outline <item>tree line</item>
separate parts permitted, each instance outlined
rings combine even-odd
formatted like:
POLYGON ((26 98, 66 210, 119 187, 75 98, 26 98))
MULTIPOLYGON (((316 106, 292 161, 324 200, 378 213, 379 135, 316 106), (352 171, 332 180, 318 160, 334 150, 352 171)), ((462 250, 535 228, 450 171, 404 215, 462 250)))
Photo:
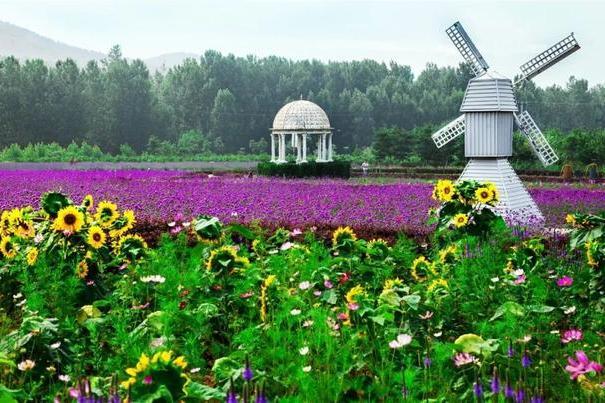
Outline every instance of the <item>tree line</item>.
MULTIPOLYGON (((471 73, 465 64, 454 67, 439 67, 430 63, 416 77, 409 66, 392 62, 388 64, 369 60, 325 63, 315 60, 294 61, 274 56, 264 58, 232 56, 209 50, 198 59, 189 59, 164 73, 151 73, 141 60, 128 60, 122 56, 119 46, 114 46, 104 61, 91 61, 81 68, 70 59, 48 66, 41 60, 20 61, 10 56, 0 60, 0 148, 11 144, 48 143, 55 142, 65 147, 73 141, 97 146, 104 152, 117 153, 124 144, 139 152, 178 145, 184 133, 190 133, 186 139, 201 150, 217 153, 258 152, 267 146, 268 132, 276 112, 286 103, 301 97, 317 103, 326 111, 335 130, 334 143, 338 152, 349 153, 373 145, 379 128, 392 127, 424 136, 417 141, 434 151, 427 127, 435 128, 457 116, 466 85, 471 73)), ((567 132, 577 128, 596 129, 605 127, 605 86, 599 85, 589 88, 588 81, 571 77, 566 85, 541 88, 529 82, 518 92, 522 107, 529 109, 541 127, 567 132)))

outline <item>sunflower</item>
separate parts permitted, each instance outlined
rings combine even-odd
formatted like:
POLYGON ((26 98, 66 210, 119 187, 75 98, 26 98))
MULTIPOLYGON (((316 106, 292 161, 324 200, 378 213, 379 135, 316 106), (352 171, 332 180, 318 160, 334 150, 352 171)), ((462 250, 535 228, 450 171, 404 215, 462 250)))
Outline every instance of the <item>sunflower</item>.
POLYGON ((362 285, 357 285, 347 292, 346 296, 345 296, 347 303, 352 304, 358 303, 357 302, 357 296, 361 295, 365 295, 365 291, 362 285))
POLYGON ((332 239, 332 243, 334 247, 340 244, 344 241, 356 241, 357 237, 353 230, 348 226, 344 227, 339 227, 334 231, 332 239))
POLYGON ((93 196, 89 194, 84 197, 84 198, 81 205, 87 210, 89 211, 93 208, 94 202, 93 196))
POLYGON ((117 247, 119 253, 121 254, 129 260, 135 260, 143 255, 148 246, 145 240, 141 236, 129 234, 121 237, 115 246, 117 247))
POLYGON ((437 195, 440 201, 444 202, 448 202, 452 200, 452 199, 455 194, 455 188, 453 182, 449 180, 438 180, 436 187, 437 191, 437 195))
POLYGON ((590 241, 589 241, 585 243, 586 252, 587 262, 591 267, 595 267, 598 266, 598 261, 594 258, 593 254, 593 250, 594 243, 590 241))
POLYGON ((238 258, 236 249, 232 246, 225 245, 217 249, 212 250, 208 259, 206 263, 206 269, 210 271, 211 270, 215 270, 220 271, 222 268, 233 269, 238 258))
POLYGON ((449 245, 449 246, 439 251, 439 261, 444 264, 449 262, 451 256, 451 258, 455 258, 458 251, 456 245, 449 245))
POLYGON ((87 239, 88 244, 96 249, 100 248, 105 244, 106 236, 103 230, 98 226, 94 226, 89 229, 87 239))
POLYGON ((486 187, 481 187, 477 189, 476 188, 475 195, 476 199, 481 203, 486 204, 492 201, 493 199, 493 194, 491 190, 490 192, 490 189, 486 187))
POLYGON ((30 266, 34 266, 37 261, 39 253, 38 249, 34 247, 32 248, 30 248, 26 256, 27 264, 30 266))
POLYGON ((454 225, 458 228, 465 226, 468 223, 469 219, 467 214, 461 213, 459 213, 454 216, 453 220, 452 220, 454 225))
POLYGON ((121 236, 133 228, 135 223, 136 223, 135 214, 133 210, 125 210, 122 215, 122 217, 117 220, 116 223, 118 226, 118 228, 110 230, 109 234, 112 238, 116 238, 121 236))
POLYGON ((88 274, 88 265, 86 261, 84 260, 80 262, 79 262, 76 268, 76 275, 81 279, 85 279, 88 274))
POLYGON ((428 261, 425 256, 420 256, 414 260, 412 264, 411 274, 414 279, 418 282, 422 282, 426 280, 429 274, 435 274, 434 268, 430 261, 428 261))
POLYGON ((3 237, 0 242, 0 251, 5 257, 9 259, 13 259, 16 255, 16 250, 11 240, 7 237, 3 237))
POLYGON ((33 238, 35 235, 35 230, 33 224, 30 220, 26 220, 23 219, 19 220, 15 227, 15 234, 20 237, 23 238, 33 238))
POLYGON ((118 219, 119 215, 116 204, 108 201, 101 201, 98 205, 96 211, 95 218, 98 223, 104 228, 108 228, 118 219))
POLYGON ((438 288, 444 289, 449 288, 448 281, 442 278, 440 278, 432 281, 427 288, 427 292, 431 292, 438 288))
POLYGON ((12 228, 10 216, 10 212, 8 210, 4 210, 6 211, 3 211, 0 217, 0 229, 2 233, 3 237, 11 234, 12 230, 12 228))
POLYGON ((393 279, 387 279, 384 284, 383 290, 388 290, 392 289, 396 286, 399 286, 403 285, 403 281, 401 279, 397 278, 393 279))
POLYGON ((53 221, 53 229, 60 231, 66 231, 74 233, 79 231, 84 224, 84 214, 77 209, 77 208, 73 206, 69 206, 59 210, 57 218, 53 221))
POLYGON ((492 201, 494 201, 494 202, 499 200, 499 193, 497 188, 496 185, 491 182, 487 182, 486 181, 485 186, 491 192, 492 196, 492 201))

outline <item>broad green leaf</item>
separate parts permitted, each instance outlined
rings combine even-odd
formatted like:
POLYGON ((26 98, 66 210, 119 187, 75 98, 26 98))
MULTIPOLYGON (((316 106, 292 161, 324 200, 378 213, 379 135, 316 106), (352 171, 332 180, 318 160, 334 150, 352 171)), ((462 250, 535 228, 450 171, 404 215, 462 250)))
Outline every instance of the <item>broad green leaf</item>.
POLYGON ((516 316, 522 316, 525 314, 525 310, 523 306, 513 301, 508 301, 503 304, 499 307, 497 309, 493 316, 489 320, 492 321, 506 314, 510 314, 516 316))

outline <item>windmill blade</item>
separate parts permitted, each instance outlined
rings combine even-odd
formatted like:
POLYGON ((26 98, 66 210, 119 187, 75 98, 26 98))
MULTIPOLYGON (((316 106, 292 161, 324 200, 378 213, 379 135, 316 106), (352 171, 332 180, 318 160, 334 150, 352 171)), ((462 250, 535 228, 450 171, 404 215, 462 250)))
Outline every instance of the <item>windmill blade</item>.
POLYGON ((460 23, 461 22, 456 22, 446 30, 446 32, 465 60, 470 66, 476 76, 483 74, 489 67, 488 65, 460 23))
POLYGON ((522 73, 522 77, 514 84, 516 84, 523 80, 528 80, 542 72, 581 48, 580 47, 572 32, 570 35, 565 38, 520 66, 522 73))
POLYGON ((559 159, 539 128, 534 121, 529 112, 524 111, 520 114, 515 114, 515 119, 520 130, 527 138, 534 152, 543 164, 545 167, 556 163, 559 159))
POLYGON ((463 134, 465 130, 465 124, 464 115, 462 115, 456 119, 445 126, 433 134, 431 137, 438 148, 442 147, 446 144, 463 134))

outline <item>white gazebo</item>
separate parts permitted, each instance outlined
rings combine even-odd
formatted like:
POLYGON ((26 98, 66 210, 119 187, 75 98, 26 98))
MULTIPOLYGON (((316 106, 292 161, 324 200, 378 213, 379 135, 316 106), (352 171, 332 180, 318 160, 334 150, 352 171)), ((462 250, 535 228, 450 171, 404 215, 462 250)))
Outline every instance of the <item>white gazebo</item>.
POLYGON ((286 163, 286 142, 290 136, 291 145, 296 151, 296 163, 302 163, 307 162, 307 139, 311 140, 312 136, 316 136, 317 146, 316 162, 327 162, 332 161, 332 130, 327 116, 323 109, 316 104, 306 100, 298 100, 289 103, 282 107, 275 116, 271 130, 271 161, 277 163, 286 163))

